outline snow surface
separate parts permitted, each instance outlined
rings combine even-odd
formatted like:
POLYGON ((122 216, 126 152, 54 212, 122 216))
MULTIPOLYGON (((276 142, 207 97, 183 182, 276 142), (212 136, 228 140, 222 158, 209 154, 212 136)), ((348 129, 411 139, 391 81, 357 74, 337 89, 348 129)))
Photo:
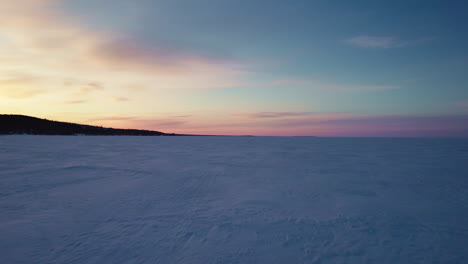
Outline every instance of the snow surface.
POLYGON ((168 137, 56 136, 0 136, 0 263, 6 263, 297 263, 468 263, 468 139, 299 138, 251 137, 168 137))

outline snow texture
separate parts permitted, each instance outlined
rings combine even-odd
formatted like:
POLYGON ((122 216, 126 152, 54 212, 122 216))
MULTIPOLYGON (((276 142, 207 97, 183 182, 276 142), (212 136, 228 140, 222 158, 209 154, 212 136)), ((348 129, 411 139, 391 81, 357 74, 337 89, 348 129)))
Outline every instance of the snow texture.
POLYGON ((0 136, 0 262, 5 264, 24 263, 121 263, 401 263, 468 263, 468 139, 292 138, 258 137, 165 137, 59 136, 0 136))

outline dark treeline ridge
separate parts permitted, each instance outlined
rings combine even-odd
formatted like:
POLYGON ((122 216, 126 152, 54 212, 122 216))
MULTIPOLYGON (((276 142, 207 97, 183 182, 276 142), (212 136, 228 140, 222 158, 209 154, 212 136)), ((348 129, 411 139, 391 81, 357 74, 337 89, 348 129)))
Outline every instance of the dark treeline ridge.
POLYGON ((85 125, 73 123, 55 121, 22 115, 16 115, 0 114, 0 134, 20 134, 43 135, 124 135, 147 136, 173 136, 177 134, 169 134, 157 131, 130 129, 121 129, 107 128, 96 126, 85 125))

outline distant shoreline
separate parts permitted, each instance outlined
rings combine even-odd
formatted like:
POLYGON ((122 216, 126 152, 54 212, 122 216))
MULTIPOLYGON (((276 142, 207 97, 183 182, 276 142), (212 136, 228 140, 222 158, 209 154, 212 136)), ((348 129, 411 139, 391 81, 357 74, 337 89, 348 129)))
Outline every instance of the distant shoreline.
POLYGON ((183 134, 167 133, 149 130, 129 129, 123 129, 109 128, 97 126, 86 125, 74 123, 55 121, 23 115, 16 115, 0 114, 0 135, 55 135, 72 136, 83 135, 90 136, 88 135, 99 136, 180 136, 183 134))
MULTIPOLYGON (((191 136, 204 137, 208 136, 219 137, 259 137, 254 135, 212 135, 184 134, 168 133, 150 130, 132 129, 108 128, 109 127, 95 126, 75 123, 58 121, 51 120, 24 115, 8 114, 0 114, 0 135, 37 135, 60 136, 191 136)), ((289 137, 317 137, 315 136, 286 136, 289 137)), ((267 137, 276 137, 274 136, 264 136, 267 137)))

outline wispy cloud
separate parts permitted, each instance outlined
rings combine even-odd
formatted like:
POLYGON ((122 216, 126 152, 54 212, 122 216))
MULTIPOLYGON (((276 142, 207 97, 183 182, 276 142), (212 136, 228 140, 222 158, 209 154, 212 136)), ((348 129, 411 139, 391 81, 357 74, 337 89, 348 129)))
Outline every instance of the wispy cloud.
MULTIPOLYGON (((26 87, 22 88, 14 88, 10 85, 9 88, 1 88, 0 91, 0 96, 1 96, 12 99, 20 99, 31 98, 44 93, 44 92, 38 89, 34 88, 30 88, 26 87)), ((2 85, 2 83, 0 80, 0 85, 2 85)))
POLYGON ((252 113, 236 113, 232 115, 243 117, 252 118, 275 118, 294 117, 309 116, 315 113, 311 112, 254 112, 252 113))
POLYGON ((111 127, 124 128, 129 128, 146 129, 157 130, 165 132, 171 132, 172 129, 182 129, 185 127, 187 127, 190 122, 191 115, 173 115, 169 114, 164 117, 153 117, 123 116, 104 116, 90 119, 83 121, 84 123, 111 127))
POLYGON ((468 109, 468 101, 463 101, 459 102, 455 102, 454 105, 459 108, 466 109, 464 108, 468 109))
POLYGON ((86 103, 86 100, 70 100, 68 101, 64 102, 67 104, 81 104, 86 103))
POLYGON ((391 85, 356 85, 350 84, 352 85, 332 84, 321 84, 323 85, 318 85, 319 89, 327 91, 340 92, 345 92, 366 91, 374 91, 387 90, 398 89, 402 88, 401 86, 391 85))
POLYGON ((410 43, 406 41, 403 41, 395 37, 385 36, 375 36, 359 35, 361 36, 357 36, 347 39, 346 41, 347 43, 358 47, 369 48, 380 48, 385 49, 394 48, 398 48, 406 46, 410 43))
POLYGON ((80 84, 78 89, 76 92, 77 96, 78 95, 84 96, 97 91, 101 91, 105 89, 103 84, 102 83, 92 82, 87 82, 87 83, 80 84))
POLYGON ((432 41, 437 37, 429 37, 416 39, 406 40, 402 40, 396 37, 392 36, 376 36, 360 35, 345 40, 345 42, 351 45, 364 48, 388 49, 395 48, 399 48, 408 46, 412 46, 432 41))
POLYGON ((247 86, 274 87, 272 86, 287 87, 301 87, 328 92, 348 92, 371 91, 387 90, 394 89, 399 89, 403 86, 393 85, 380 85, 358 84, 346 84, 327 82, 317 80, 305 79, 281 79, 275 81, 260 83, 244 84, 247 86))
POLYGON ((0 72, 3 76, 0 79, 0 96, 15 99, 21 99, 34 97, 43 93, 38 85, 44 80, 35 76, 30 75, 16 72, 7 72, 3 71, 5 72, 0 72))
POLYGON ((133 116, 102 116, 100 117, 96 117, 85 120, 84 122, 91 122, 91 123, 103 121, 103 122, 110 121, 130 121, 137 120, 140 118, 133 116))
POLYGON ((391 126, 403 128, 413 128, 416 126, 419 128, 425 127, 426 128, 468 128, 468 115, 358 115, 349 113, 347 114, 340 114, 326 118, 319 119, 309 118, 292 120, 290 119, 284 119, 278 122, 284 125, 294 125, 301 126, 311 124, 330 124, 353 125, 367 125, 371 124, 376 127, 387 126, 391 127, 391 126))
POLYGON ((117 97, 113 97, 114 101, 119 102, 126 102, 131 100, 127 97, 119 96, 117 97))

